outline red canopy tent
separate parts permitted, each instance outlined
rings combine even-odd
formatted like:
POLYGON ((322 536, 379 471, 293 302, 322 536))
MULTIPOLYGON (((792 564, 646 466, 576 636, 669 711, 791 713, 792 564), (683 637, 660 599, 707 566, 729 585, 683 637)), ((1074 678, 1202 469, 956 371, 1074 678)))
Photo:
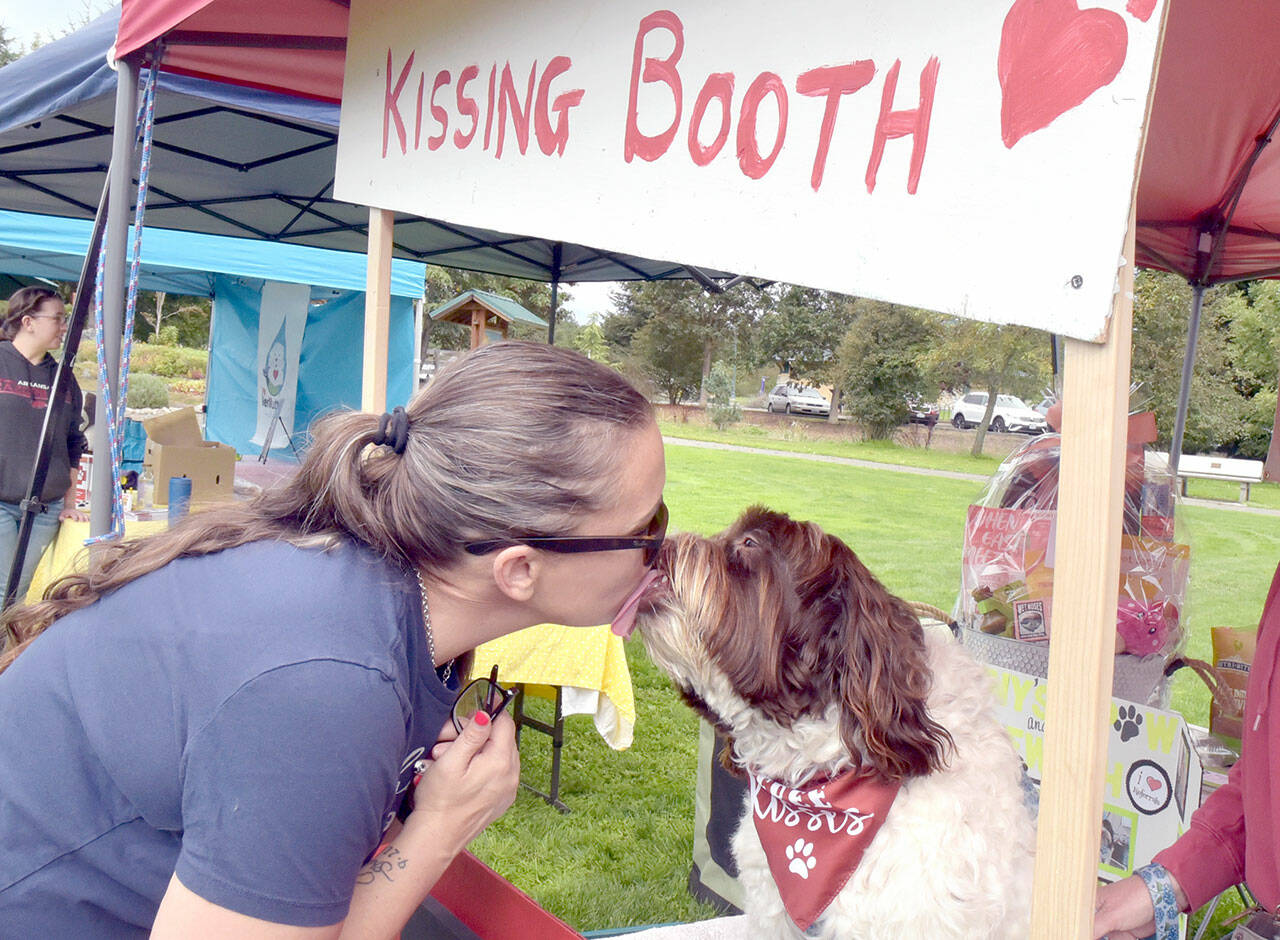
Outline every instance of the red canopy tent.
POLYGON ((247 0, 128 0, 123 3, 116 44, 116 58, 124 58, 162 37, 166 47, 163 68, 174 72, 332 102, 341 101, 349 3, 342 0, 289 0, 267 3, 247 0))
POLYGON ((1280 35, 1280 20, 1274 7, 1245 0, 1173 0, 1169 11, 1137 198, 1137 243, 1139 264, 1178 273, 1194 284, 1207 285, 1241 279, 1280 276, 1280 148, 1269 146, 1280 122, 1280 60, 1275 51, 1280 35))

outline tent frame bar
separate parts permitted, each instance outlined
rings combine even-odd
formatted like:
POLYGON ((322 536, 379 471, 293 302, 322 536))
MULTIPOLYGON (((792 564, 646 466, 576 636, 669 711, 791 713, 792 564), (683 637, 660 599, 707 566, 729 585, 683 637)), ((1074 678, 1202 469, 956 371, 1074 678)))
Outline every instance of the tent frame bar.
MULTIPOLYGON (((128 190, 132 175, 130 167, 136 144, 136 118, 141 55, 117 59, 117 85, 111 162, 107 180, 108 195, 103 273, 103 338, 99 354, 103 358, 111 405, 118 408, 120 354, 123 328, 126 244, 130 217, 128 190)), ((113 491, 115 483, 111 466, 106 395, 97 399, 92 450, 98 456, 91 467, 90 537, 104 535, 114 529, 113 491)))
POLYGON ((165 34, 166 42, 171 45, 198 46, 228 46, 240 48, 254 48, 280 50, 303 50, 345 52, 347 45, 345 38, 326 36, 302 36, 254 33, 198 31, 175 29, 165 34))
MULTIPOLYGON (((0 609, 6 609, 17 600, 16 593, 22 574, 34 517, 40 510, 40 495, 43 491, 54 444, 51 435, 63 411, 68 407, 67 392, 74 379, 75 358, 94 291, 98 270, 97 263, 105 226, 109 183, 104 179, 103 189, 87 248, 82 262, 71 315, 64 342, 64 351, 57 366, 42 424, 41 433, 25 498, 21 503, 21 514, 14 555, 5 581, 0 609)), ((17 643, 19 638, 10 632, 9 643, 17 643)))

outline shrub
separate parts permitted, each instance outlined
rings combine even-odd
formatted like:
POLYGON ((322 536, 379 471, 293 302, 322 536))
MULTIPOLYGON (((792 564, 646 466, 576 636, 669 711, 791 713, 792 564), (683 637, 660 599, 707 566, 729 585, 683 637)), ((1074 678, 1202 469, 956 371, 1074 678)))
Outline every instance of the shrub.
POLYGON ((730 371, 723 363, 716 363, 707 380, 708 403, 708 416, 717 429, 722 430, 742 419, 742 412, 733 399, 733 383, 730 371))
POLYGON ((131 356, 132 366, 143 372, 171 378, 203 378, 207 370, 208 356, 207 350, 173 346, 163 346, 135 342, 131 356))
POLYGON ((163 379, 156 375, 148 373, 130 373, 127 400, 127 406, 131 408, 146 409, 167 407, 169 403, 169 391, 163 379))
POLYGON ((152 340, 158 345, 172 347, 178 345, 178 328, 174 325, 162 326, 152 340))

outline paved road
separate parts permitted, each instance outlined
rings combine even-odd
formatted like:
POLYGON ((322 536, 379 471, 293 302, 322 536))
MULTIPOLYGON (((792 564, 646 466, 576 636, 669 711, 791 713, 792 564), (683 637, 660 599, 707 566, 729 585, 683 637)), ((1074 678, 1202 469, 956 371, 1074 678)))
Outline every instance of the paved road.
MULTIPOLYGON (((800 459, 816 462, 851 466, 863 468, 970 481, 984 484, 990 478, 985 475, 884 463, 859 459, 803 453, 702 441, 664 436, 664 444, 800 459)), ((1185 505, 1241 512, 1267 516, 1280 517, 1280 510, 1250 506, 1232 502, 1191 498, 1181 498, 1180 503, 1185 505)))

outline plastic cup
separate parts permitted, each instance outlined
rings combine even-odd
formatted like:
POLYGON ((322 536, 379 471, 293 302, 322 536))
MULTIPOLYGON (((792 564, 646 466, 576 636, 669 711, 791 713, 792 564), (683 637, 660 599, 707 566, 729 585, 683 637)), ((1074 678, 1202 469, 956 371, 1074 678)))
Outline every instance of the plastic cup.
POLYGON ((192 489, 192 482, 190 478, 184 477, 171 477, 168 482, 168 516, 169 526, 173 525, 186 515, 189 509, 192 489))

